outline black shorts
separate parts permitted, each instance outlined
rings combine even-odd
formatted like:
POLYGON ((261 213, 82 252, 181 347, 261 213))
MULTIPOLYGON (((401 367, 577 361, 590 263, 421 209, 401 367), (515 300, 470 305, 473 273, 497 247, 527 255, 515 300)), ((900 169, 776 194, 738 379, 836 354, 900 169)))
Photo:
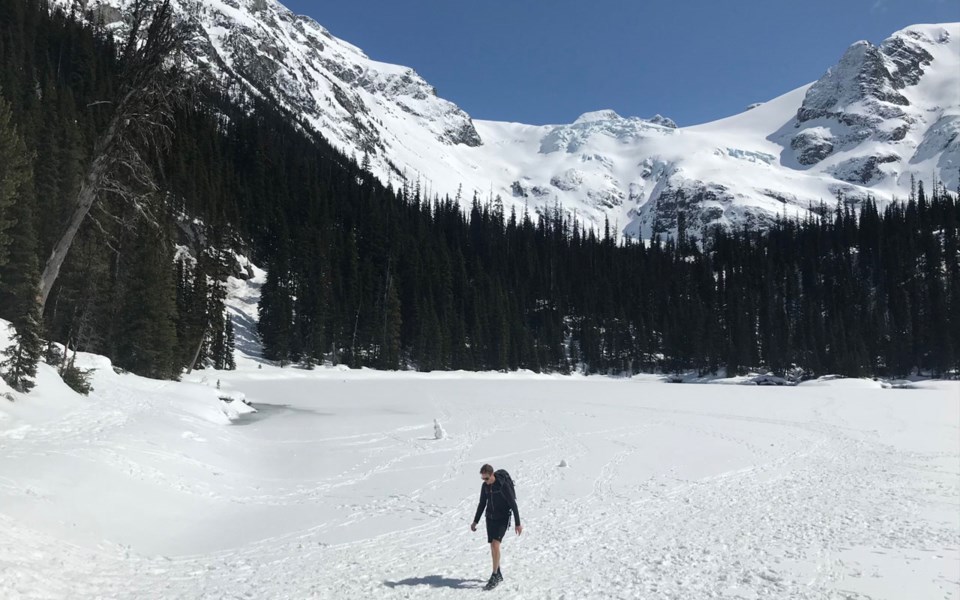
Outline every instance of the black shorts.
POLYGON ((505 520, 487 520, 486 525, 488 537, 488 543, 491 543, 495 540, 502 541, 509 526, 509 519, 505 520))

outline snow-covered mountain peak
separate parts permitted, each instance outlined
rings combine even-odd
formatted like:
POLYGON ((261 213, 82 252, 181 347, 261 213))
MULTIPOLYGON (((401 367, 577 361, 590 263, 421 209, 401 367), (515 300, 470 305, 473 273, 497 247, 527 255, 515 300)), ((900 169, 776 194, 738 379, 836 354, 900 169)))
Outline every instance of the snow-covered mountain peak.
POLYGON ((604 121, 622 120, 622 118, 618 113, 611 109, 606 109, 602 110, 594 111, 584 113, 577 118, 572 125, 578 125, 604 121))
POLYGON ((867 186, 891 179, 902 188, 905 162, 909 165, 924 162, 937 155, 937 161, 927 173, 936 172, 948 182, 955 180, 957 149, 956 138, 952 136, 960 110, 960 90, 957 85, 960 71, 960 49, 950 31, 958 28, 957 24, 917 25, 900 30, 878 45, 863 41, 853 44, 835 66, 809 88, 790 128, 779 139, 791 149, 784 154, 785 163, 802 168, 821 166, 839 180, 867 186), (916 152, 920 145, 926 146, 921 156, 916 152))
POLYGON ((643 119, 636 117, 623 117, 615 111, 611 109, 606 109, 602 110, 594 111, 584 113, 577 118, 570 126, 586 126, 597 123, 621 122, 627 120, 637 122, 650 123, 669 128, 677 128, 676 123, 671 119, 658 114, 649 119, 643 119))
POLYGON ((600 135, 623 143, 632 143, 651 135, 664 135, 672 132, 677 126, 670 120, 658 115, 654 119, 648 120, 637 117, 622 117, 611 109, 584 113, 572 124, 555 126, 542 138, 539 152, 545 154, 560 151, 571 153, 577 153, 592 143, 604 144, 604 140, 596 140, 600 135))
POLYGON ((926 47, 934 43, 922 33, 913 29, 907 29, 893 35, 877 47, 866 41, 859 41, 850 46, 840 60, 837 66, 832 68, 808 90, 797 116, 800 122, 812 120, 826 115, 839 114, 846 110, 859 108, 873 111, 880 117, 900 117, 904 112, 896 107, 909 105, 909 101, 900 91, 909 85, 916 85, 933 58, 926 47))
POLYGON ((649 122, 654 124, 673 129, 677 128, 677 124, 671 119, 656 113, 652 118, 648 119, 649 122))

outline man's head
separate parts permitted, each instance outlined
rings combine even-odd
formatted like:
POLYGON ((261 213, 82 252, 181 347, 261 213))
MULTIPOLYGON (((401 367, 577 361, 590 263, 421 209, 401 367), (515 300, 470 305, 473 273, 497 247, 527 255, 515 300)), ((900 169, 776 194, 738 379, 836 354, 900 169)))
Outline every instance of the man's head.
POLYGON ((488 464, 484 464, 480 470, 481 477, 485 483, 491 483, 495 480, 494 471, 493 467, 488 464))

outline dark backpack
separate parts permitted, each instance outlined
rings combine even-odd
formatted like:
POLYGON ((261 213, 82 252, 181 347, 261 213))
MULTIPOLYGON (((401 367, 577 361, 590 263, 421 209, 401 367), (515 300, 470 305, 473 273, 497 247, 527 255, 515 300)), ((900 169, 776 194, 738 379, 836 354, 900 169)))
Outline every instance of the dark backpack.
POLYGON ((494 472, 494 474, 496 479, 502 482, 502 484, 508 486, 511 491, 514 498, 516 499, 516 492, 514 482, 511 476, 506 470, 501 469, 494 472))

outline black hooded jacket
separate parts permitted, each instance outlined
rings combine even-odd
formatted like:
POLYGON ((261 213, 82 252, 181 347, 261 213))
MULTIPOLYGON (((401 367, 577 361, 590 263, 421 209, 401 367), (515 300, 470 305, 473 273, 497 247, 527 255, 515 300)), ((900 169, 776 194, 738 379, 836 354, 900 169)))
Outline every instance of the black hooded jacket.
POLYGON ((479 522, 480 517, 486 507, 486 520, 491 521, 508 521, 511 511, 515 518, 515 524, 520 526, 519 510, 513 493, 509 486, 505 485, 498 479, 492 484, 483 483, 481 487, 480 499, 474 522, 479 522))

